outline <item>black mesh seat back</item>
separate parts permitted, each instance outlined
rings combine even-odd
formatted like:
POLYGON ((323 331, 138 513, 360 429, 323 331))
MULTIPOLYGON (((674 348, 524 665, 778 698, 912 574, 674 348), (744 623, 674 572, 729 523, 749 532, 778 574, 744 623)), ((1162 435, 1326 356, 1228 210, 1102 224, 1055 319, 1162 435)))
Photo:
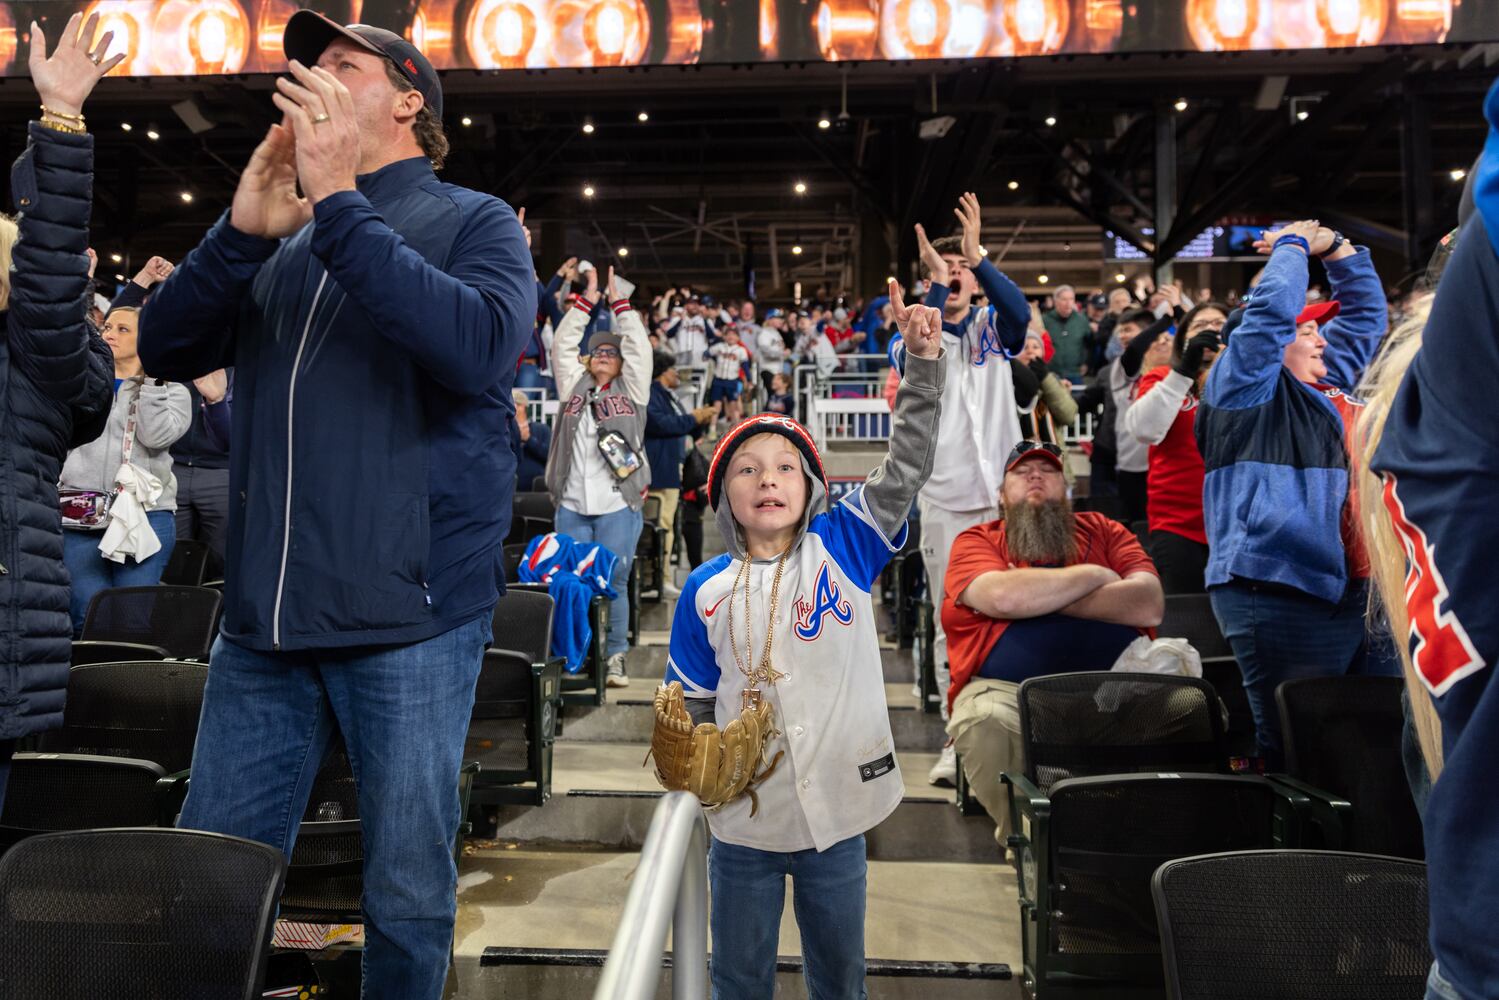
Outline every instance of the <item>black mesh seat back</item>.
POLYGON ((1211 605, 1210 598, 1205 594, 1174 594, 1166 596, 1163 620, 1156 633, 1163 638, 1183 638, 1189 641, 1202 658, 1233 656, 1233 650, 1224 637, 1211 605))
POLYGON ((1060 782, 1051 789, 1053 913, 1051 951, 1066 954, 1154 954, 1160 948, 1150 890, 1152 874, 1164 861, 1202 853, 1271 847, 1276 794, 1263 777, 1185 774, 1178 776, 1135 775, 1086 778, 1060 782))
POLYGON ((150 761, 65 754, 18 753, 14 757, 0 817, 0 826, 31 831, 61 831, 120 826, 155 826, 158 820, 156 782, 166 773, 160 766, 150 761))
POLYGON ((481 768, 478 780, 482 783, 489 774, 496 771, 525 770, 531 763, 526 720, 518 717, 492 718, 480 717, 471 722, 464 744, 464 760, 478 762, 481 768))
POLYGON ((70 672, 63 727, 40 735, 37 749, 47 751, 153 760, 169 773, 190 767, 208 671, 205 664, 155 661, 77 665, 70 672))
POLYGON ((1319 1000, 1405 1000, 1422 997, 1431 961, 1427 938, 1427 890, 1425 865, 1414 861, 1334 852, 1271 851, 1184 859, 1165 866, 1154 879, 1168 974, 1177 981, 1179 1000, 1260 1000, 1267 997, 1312 998, 1319 1000))
POLYGON ((473 719, 492 719, 524 716, 532 695, 532 661, 526 655, 507 650, 490 649, 485 652, 476 686, 473 719))
POLYGON ((542 491, 518 491, 514 494, 512 506, 512 517, 526 517, 540 520, 551 521, 555 520, 555 507, 549 493, 542 491))
POLYGON ((357 872, 363 860, 362 838, 358 824, 360 813, 355 779, 345 746, 340 739, 334 744, 315 777, 294 845, 288 877, 288 885, 299 884, 308 876, 302 869, 325 869, 329 866, 342 866, 341 870, 357 872))
POLYGON ((166 659, 170 654, 156 646, 137 643, 105 641, 73 641, 71 649, 71 664, 76 667, 87 664, 102 663, 135 662, 166 659))
POLYGON ((0 858, 0 979, 7 997, 47 997, 56 1000, 169 997, 257 998, 275 901, 280 891, 283 860, 272 847, 234 838, 177 830, 93 830, 78 833, 32 837, 0 858))
POLYGON ((508 584, 519 583, 519 568, 524 560, 527 547, 527 543, 506 544, 502 549, 505 572, 505 578, 508 584))
POLYGON ((206 544, 192 539, 177 539, 167 564, 163 571, 160 582, 168 585, 201 586, 206 578, 210 551, 206 544))
POLYGON ((175 658, 206 659, 217 624, 222 597, 217 591, 202 587, 157 586, 105 589, 91 600, 81 635, 81 639, 134 642, 160 646, 175 658))
POLYGON ((553 604, 550 594, 508 589, 499 600, 494 611, 492 648, 517 652, 537 663, 545 661, 550 656, 553 604))
POLYGON ((1414 858, 1424 857, 1421 823, 1404 774, 1401 752, 1403 679, 1397 677, 1339 676, 1292 680, 1279 686, 1276 695, 1283 727, 1287 772, 1315 787, 1347 799, 1354 809, 1345 846, 1354 851, 1414 858))
POLYGON ((1044 793, 1055 781, 1091 775, 1148 772, 1218 772, 1225 769, 1220 705, 1211 685, 1197 678, 1124 672, 1084 672, 1037 677, 1026 681, 1019 688, 1019 710, 1025 773, 1044 793))

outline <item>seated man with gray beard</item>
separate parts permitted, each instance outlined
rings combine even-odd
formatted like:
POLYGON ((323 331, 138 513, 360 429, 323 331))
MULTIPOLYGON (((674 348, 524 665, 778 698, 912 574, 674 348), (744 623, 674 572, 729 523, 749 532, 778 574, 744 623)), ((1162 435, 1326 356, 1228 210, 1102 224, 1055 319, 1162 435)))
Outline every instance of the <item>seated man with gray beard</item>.
POLYGON ((941 613, 948 640, 951 673, 949 734, 953 737, 973 792, 997 823, 996 838, 1004 845, 1009 819, 1008 792, 999 775, 1022 767, 1017 691, 1026 678, 1058 673, 1109 669, 1137 636, 1152 636, 1163 615, 1164 599, 1156 569, 1131 531, 1100 513, 1074 513, 1066 496, 1062 452, 1056 445, 1022 440, 1009 455, 999 497, 1001 518, 959 533, 951 549, 941 613))

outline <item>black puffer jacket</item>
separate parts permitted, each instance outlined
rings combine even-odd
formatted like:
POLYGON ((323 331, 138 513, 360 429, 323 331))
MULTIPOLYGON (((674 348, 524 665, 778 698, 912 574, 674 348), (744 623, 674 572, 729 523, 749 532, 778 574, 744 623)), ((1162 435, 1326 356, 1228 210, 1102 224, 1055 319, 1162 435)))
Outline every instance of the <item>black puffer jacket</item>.
POLYGON ((70 658, 69 580, 63 561, 56 486, 66 452, 102 433, 112 401, 113 361, 108 348, 86 322, 88 228, 92 189, 92 137, 61 134, 32 123, 29 146, 12 169, 12 191, 20 215, 20 238, 14 248, 8 308, 0 317, 0 541, 0 739, 12 739, 61 724, 70 658))

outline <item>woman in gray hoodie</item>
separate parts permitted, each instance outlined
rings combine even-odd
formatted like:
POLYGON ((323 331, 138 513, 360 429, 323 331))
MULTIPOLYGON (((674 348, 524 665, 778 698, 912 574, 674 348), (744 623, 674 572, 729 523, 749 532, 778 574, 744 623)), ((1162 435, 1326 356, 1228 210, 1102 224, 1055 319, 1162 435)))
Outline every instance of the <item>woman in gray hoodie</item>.
MULTIPOLYGON (((169 447, 185 434, 191 422, 190 394, 185 386, 146 377, 136 352, 138 309, 115 308, 106 316, 101 336, 113 351, 115 392, 107 426, 100 437, 69 452, 61 475, 61 488, 112 493, 121 479, 124 465, 130 465, 134 492, 150 531, 141 526, 129 531, 64 529, 64 559, 72 579, 70 610, 75 637, 80 633, 90 600, 101 590, 113 587, 148 586, 158 584, 175 542, 176 481, 169 447), (114 544, 121 533, 126 541, 114 544)), ((113 521, 127 517, 126 504, 117 496, 110 516, 113 521)))

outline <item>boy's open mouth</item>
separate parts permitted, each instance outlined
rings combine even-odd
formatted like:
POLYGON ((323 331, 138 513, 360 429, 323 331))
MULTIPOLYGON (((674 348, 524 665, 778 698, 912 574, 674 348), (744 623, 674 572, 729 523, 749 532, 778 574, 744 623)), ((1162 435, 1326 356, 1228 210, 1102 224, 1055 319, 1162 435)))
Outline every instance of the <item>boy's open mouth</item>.
POLYGON ((758 502, 755 509, 783 508, 786 506, 784 502, 773 498, 768 498, 758 502))

